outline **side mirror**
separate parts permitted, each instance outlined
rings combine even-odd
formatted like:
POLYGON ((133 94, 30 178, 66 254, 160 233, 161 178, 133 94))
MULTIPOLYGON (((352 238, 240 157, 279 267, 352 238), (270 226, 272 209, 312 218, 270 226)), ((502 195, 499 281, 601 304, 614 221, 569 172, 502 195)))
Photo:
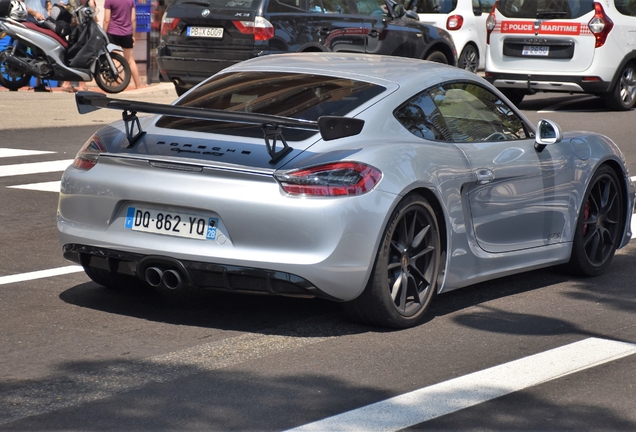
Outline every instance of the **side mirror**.
POLYGON ((415 11, 411 10, 407 10, 405 14, 406 18, 408 18, 413 20, 418 21, 420 20, 419 16, 415 11))
POLYGON ((535 149, 540 153, 547 145, 556 143, 561 141, 563 137, 561 128, 554 122, 550 120, 542 119, 538 122, 536 130, 537 130, 535 141, 535 149))
POLYGON ((395 18, 400 18, 406 14, 404 7, 400 4, 396 4, 393 8, 393 13, 395 18))

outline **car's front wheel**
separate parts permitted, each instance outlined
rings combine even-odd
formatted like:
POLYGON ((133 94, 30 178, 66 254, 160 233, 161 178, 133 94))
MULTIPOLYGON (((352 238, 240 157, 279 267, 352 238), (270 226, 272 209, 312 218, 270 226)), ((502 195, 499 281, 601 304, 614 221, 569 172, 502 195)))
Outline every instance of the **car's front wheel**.
POLYGON ((366 288, 360 296, 344 305, 346 312, 353 320, 367 324, 395 328, 406 328, 414 326, 422 322, 426 310, 437 288, 437 282, 440 265, 440 239, 439 228, 435 212, 426 199, 419 195, 409 195, 399 204, 392 214, 378 251, 372 274, 366 288))
POLYGON ((579 276, 596 276, 602 274, 609 265, 621 240, 624 212, 624 204, 617 174, 609 166, 605 165, 597 170, 592 179, 586 192, 583 203, 579 212, 570 260, 566 267, 570 273, 579 276))
POLYGON ((612 110, 619 111, 623 111, 631 109, 634 105, 636 101, 636 70, 633 64, 629 63, 622 69, 620 76, 611 92, 604 94, 604 98, 608 107, 612 110))

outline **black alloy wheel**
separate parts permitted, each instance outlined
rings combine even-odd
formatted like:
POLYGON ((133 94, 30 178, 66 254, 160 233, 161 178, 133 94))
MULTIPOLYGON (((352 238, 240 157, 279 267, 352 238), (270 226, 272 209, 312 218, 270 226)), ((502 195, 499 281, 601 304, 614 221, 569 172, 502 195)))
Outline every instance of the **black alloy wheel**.
POLYGON ((345 310, 354 320, 369 324, 395 328, 408 328, 418 324, 424 319, 424 313, 436 291, 440 264, 440 237, 437 219, 434 210, 424 198, 418 195, 411 195, 404 199, 398 206, 393 213, 379 249, 371 278, 364 292, 356 299, 345 304, 345 310))
POLYGON ((570 261, 567 265, 567 269, 572 273, 578 276, 598 276, 606 270, 610 263, 620 242, 623 229, 624 209, 623 197, 616 173, 609 166, 605 165, 599 168, 592 179, 589 186, 579 213, 570 261))
POLYGON ((477 73, 479 65, 479 55, 477 50, 474 46, 469 44, 464 47, 458 61, 458 67, 469 71, 475 73, 477 73))
POLYGON ((633 64, 629 63, 624 67, 616 84, 612 91, 604 95, 604 98, 609 108, 616 111, 624 111, 632 108, 636 102, 636 71, 633 64))

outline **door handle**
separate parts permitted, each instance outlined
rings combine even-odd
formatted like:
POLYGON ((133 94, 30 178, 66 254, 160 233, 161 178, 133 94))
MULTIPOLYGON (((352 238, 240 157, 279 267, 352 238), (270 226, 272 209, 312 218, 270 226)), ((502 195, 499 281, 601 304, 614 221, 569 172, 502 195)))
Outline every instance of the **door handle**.
POLYGON ((475 171, 476 179, 476 183, 481 185, 486 184, 494 180, 495 177, 493 172, 490 170, 486 168, 480 168, 482 169, 478 169, 475 171))

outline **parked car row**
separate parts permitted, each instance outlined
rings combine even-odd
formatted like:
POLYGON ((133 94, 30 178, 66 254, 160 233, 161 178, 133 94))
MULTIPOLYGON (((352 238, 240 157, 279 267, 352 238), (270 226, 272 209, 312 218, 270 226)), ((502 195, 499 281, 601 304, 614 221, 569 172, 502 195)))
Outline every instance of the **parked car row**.
POLYGON ((502 90, 513 103, 519 104, 526 95, 541 91, 596 94, 603 97, 612 110, 631 110, 636 100, 636 0, 560 0, 546 1, 512 0, 404 0, 404 4, 391 0, 177 0, 167 10, 162 20, 162 37, 158 53, 159 68, 164 78, 173 82, 179 95, 209 76, 237 62, 268 54, 292 52, 346 52, 379 54, 415 58, 449 64, 474 72, 485 69, 486 79, 502 90))

